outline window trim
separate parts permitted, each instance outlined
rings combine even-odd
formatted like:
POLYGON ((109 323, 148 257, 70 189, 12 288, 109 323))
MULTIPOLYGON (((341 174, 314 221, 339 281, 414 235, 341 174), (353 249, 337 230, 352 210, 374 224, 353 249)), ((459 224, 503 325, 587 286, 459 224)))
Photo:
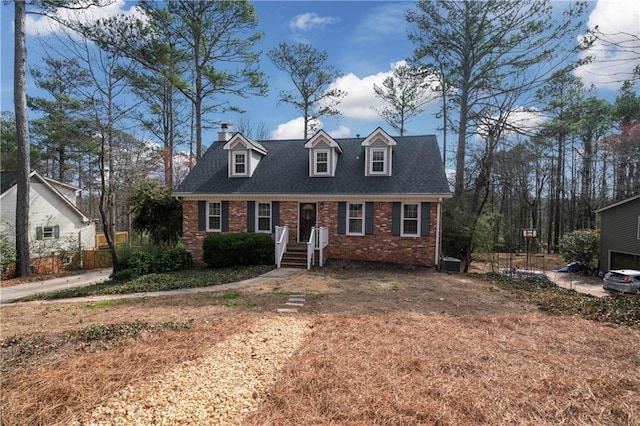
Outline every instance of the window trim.
POLYGON ((388 175, 388 148, 370 148, 369 153, 369 175, 388 175), (383 154, 382 164, 383 164, 383 171, 374 171, 374 163, 379 163, 379 161, 374 161, 374 154, 379 152, 383 154))
POLYGON ((50 239, 55 239, 55 226, 43 226, 42 229, 42 238, 43 240, 50 239))
POLYGON ((222 232, 223 220, 222 201, 208 201, 206 204, 206 232, 222 232), (210 209, 211 204, 219 204, 219 215, 212 215, 210 209), (219 217, 219 228, 213 228, 210 226, 211 222, 211 217, 219 217))
POLYGON ((248 176, 248 166, 249 168, 248 159, 248 151, 242 151, 236 150, 238 151, 231 151, 232 163, 232 176, 248 176), (237 172, 237 166, 242 164, 244 167, 244 173, 237 172), (245 158, 243 163, 238 162, 236 156, 241 155, 245 158))
POLYGON ((47 225, 45 226, 36 226, 36 240, 54 240, 60 238, 60 225, 47 225), (49 235, 45 236, 45 230, 47 230, 49 235))
POLYGON ((273 226, 273 211, 272 202, 255 202, 255 233, 272 233, 273 226), (269 225, 268 230, 261 230, 259 224, 260 226, 260 219, 268 217, 269 221, 269 225), (268 216, 260 216, 260 204, 268 205, 268 216))
POLYGON ((346 221, 345 234, 352 236, 365 236, 365 223, 366 210, 364 202, 346 202, 346 210, 345 215, 346 221), (350 206, 360 205, 362 214, 360 218, 351 218, 351 211, 350 206), (361 223, 361 232, 351 232, 351 219, 355 220, 359 219, 361 223))
POLYGON ((313 159, 314 159, 313 163, 314 175, 321 176, 331 176, 331 170, 330 159, 331 157, 330 152, 331 150, 327 148, 321 149, 314 149, 313 154, 313 159), (326 154, 326 161, 327 171, 323 172, 318 171, 318 166, 319 162, 317 156, 322 153, 326 154))
POLYGON ((421 237, 421 203, 401 203, 400 232, 400 237, 421 237), (416 234, 405 233, 405 220, 410 220, 416 222, 416 234), (416 206, 416 218, 405 218, 405 206, 410 206, 408 205, 416 206))

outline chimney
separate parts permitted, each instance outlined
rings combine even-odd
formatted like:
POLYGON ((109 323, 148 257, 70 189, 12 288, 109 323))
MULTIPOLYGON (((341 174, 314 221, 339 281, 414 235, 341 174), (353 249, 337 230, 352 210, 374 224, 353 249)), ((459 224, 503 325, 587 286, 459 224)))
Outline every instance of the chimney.
POLYGON ((227 131, 229 124, 227 123, 222 123, 220 132, 218 132, 218 139, 216 140, 223 142, 228 141, 230 137, 230 135, 227 131))

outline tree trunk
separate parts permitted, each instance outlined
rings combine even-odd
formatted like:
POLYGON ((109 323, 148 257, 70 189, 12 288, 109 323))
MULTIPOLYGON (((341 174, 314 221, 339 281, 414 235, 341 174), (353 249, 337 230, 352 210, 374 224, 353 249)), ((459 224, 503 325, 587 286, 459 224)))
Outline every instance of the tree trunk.
MULTIPOLYGON (((107 154, 107 145, 111 147, 112 139, 109 135, 107 142, 104 133, 101 136, 101 149, 99 162, 100 166, 101 189, 100 194, 99 210, 103 226, 103 231, 112 259, 113 273, 119 272, 119 266, 117 258, 117 253, 114 239, 115 235, 113 222, 109 219, 110 209, 115 207, 111 201, 114 186, 110 185, 113 173, 113 169, 111 167, 108 173, 110 177, 107 177, 106 162, 105 158, 107 154)), ((112 151, 109 148, 109 153, 112 151)))
POLYGON ((458 138, 456 159, 454 195, 458 196, 462 194, 464 190, 465 161, 466 143, 466 133, 468 113, 467 109, 468 107, 467 98, 468 94, 464 91, 465 87, 461 95, 460 116, 458 127, 458 138))
POLYGON ((30 184, 30 149, 28 127, 26 92, 26 60, 27 56, 25 34, 26 5, 24 0, 15 0, 15 27, 14 46, 15 50, 14 63, 14 95, 17 147, 17 189, 16 212, 16 276, 26 276, 31 274, 29 246, 29 206, 30 184))

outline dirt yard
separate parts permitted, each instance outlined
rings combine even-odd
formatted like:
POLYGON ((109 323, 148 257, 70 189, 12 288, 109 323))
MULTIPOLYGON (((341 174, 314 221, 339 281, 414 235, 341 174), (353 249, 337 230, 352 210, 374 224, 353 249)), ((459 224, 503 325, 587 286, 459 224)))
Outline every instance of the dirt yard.
POLYGON ((243 424, 247 425, 402 424, 640 425, 640 330, 588 321, 575 317, 546 315, 502 287, 461 275, 438 274, 421 270, 374 270, 335 267, 331 271, 306 273, 235 292, 76 304, 62 303, 32 303, 1 308, 2 358, 2 425, 71 424, 243 424), (296 314, 277 314, 292 294, 304 293, 305 301, 296 314), (107 331, 114 329, 137 338, 110 339, 107 331))

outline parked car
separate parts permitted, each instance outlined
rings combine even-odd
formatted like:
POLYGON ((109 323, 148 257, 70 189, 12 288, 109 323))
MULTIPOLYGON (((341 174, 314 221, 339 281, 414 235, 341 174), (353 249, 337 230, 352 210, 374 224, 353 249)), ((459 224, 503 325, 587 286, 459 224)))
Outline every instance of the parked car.
POLYGON ((558 269, 554 270, 554 272, 579 272, 582 268, 582 264, 578 261, 573 261, 562 267, 558 269))
POLYGON ((640 292, 640 271, 627 269, 620 270, 614 270, 610 271, 604 275, 603 284, 603 290, 635 294, 640 292))

